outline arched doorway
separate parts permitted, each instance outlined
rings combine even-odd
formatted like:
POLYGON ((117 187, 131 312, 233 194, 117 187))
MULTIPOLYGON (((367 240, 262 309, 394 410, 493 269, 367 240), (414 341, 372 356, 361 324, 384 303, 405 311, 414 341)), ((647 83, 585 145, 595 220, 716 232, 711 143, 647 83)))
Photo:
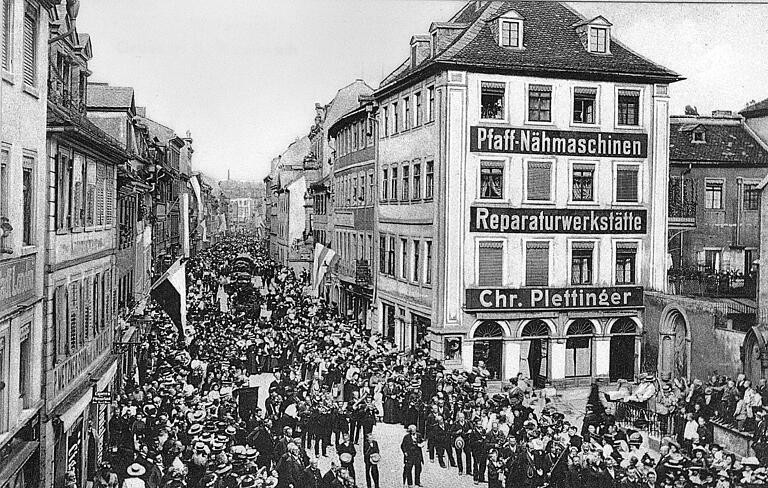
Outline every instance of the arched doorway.
POLYGON ((520 336, 525 340, 521 341, 520 362, 520 367, 519 371, 529 376, 533 383, 534 387, 539 388, 544 387, 548 376, 549 331, 547 323, 540 319, 536 319, 529 322, 524 326, 520 336))
POLYGON ((478 325, 474 332, 473 337, 475 340, 473 350, 473 366, 478 366, 481 361, 485 364, 491 375, 491 379, 496 380, 502 378, 502 350, 504 331, 499 323, 492 321, 485 321, 478 325))
POLYGON ((637 331, 637 327, 634 321, 628 317, 624 317, 617 320, 613 325, 610 332, 609 381, 614 382, 620 379, 633 380, 635 373, 635 339, 637 331))
POLYGON ((594 328, 592 322, 587 319, 579 319, 572 322, 567 328, 565 375, 568 378, 583 377, 588 377, 592 375, 592 341, 594 334, 594 328))
POLYGON ((746 334, 742 347, 742 363, 743 371, 747 379, 751 380, 753 384, 758 384, 759 380, 764 377, 763 366, 763 359, 765 348, 765 342, 760 331, 753 327, 746 334))
POLYGON ((660 355, 662 375, 672 378, 684 378, 688 379, 689 375, 690 349, 690 342, 688 334, 688 328, 686 319, 683 313, 677 308, 670 308, 661 316, 663 317, 660 325, 661 343, 661 353, 660 355))

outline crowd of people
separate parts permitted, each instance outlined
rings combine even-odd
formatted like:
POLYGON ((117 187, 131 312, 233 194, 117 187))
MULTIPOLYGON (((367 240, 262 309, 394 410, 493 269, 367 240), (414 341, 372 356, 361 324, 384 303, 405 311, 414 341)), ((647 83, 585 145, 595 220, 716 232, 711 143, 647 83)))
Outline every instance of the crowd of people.
POLYGON ((95 487, 158 488, 282 488, 422 486, 431 482, 422 478, 423 465, 428 462, 469 484, 487 483, 489 488, 622 486, 642 488, 701 485, 721 488, 759 481, 766 471, 747 460, 739 462, 702 435, 685 444, 665 437, 658 455, 648 450, 648 438, 631 428, 621 428, 594 384, 582 423, 575 425, 528 385, 521 375, 495 393, 488 390, 489 373, 482 363, 470 370, 448 370, 423 347, 404 355, 387 339, 339 316, 332 305, 307 293, 307 278, 273 262, 255 238, 237 236, 202 251, 186 262, 189 334, 151 305, 145 311, 151 325, 145 332, 137 374, 126 378, 109 423, 111 446, 94 478, 95 487), (379 449, 380 423, 403 425, 397 441, 400 453, 379 449), (253 261, 251 282, 230 279, 234 258, 245 254, 253 261), (383 479, 378 467, 383 457, 400 459, 403 478, 383 479), (275 375, 266 392, 254 387, 254 377, 266 373, 275 375), (329 457, 330 468, 322 473, 317 460, 329 457), (363 472, 356 472, 356 459, 362 457, 363 472), (257 397, 266 397, 260 409, 257 397))

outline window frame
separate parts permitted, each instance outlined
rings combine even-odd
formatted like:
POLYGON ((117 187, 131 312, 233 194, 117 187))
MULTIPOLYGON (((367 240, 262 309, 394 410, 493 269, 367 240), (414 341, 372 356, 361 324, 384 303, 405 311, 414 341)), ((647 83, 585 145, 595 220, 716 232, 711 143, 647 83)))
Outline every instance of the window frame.
POLYGON ((720 178, 704 177, 704 209, 712 211, 723 211, 724 209, 726 178, 720 178), (719 207, 713 207, 709 206, 708 187, 710 183, 718 184, 720 188, 720 196, 719 207))
POLYGON ((424 271, 423 275, 422 284, 427 287, 431 287, 433 279, 432 267, 433 257, 433 239, 429 238, 423 239, 424 245, 424 271))
POLYGON ((501 16, 498 21, 498 37, 497 41, 499 46, 506 49, 524 49, 524 27, 523 20, 517 16, 514 17, 510 16, 501 16), (517 31, 516 44, 514 45, 505 43, 504 32, 504 23, 517 24, 517 31))
POLYGON ((402 185, 401 190, 400 201, 405 202, 409 202, 411 199, 411 178, 410 165, 407 161, 400 164, 400 176, 402 185))
POLYGON ((760 182, 746 180, 742 180, 742 210, 751 212, 760 210, 761 195, 761 191, 758 187, 760 182), (752 203, 755 204, 753 209, 748 203, 752 203))
POLYGON ((479 287, 491 288, 493 286, 480 285, 480 270, 479 261, 481 244, 485 243, 502 243, 502 259, 501 282, 500 287, 506 287, 509 283, 507 274, 508 270, 508 244, 507 239, 502 236, 497 237, 478 237, 475 239, 474 250, 474 284, 479 287))
POLYGON ((414 103, 414 122, 413 127, 420 127, 423 123, 423 119, 422 110, 423 106, 422 99, 422 91, 420 90, 413 93, 414 103))
POLYGON ((610 54, 610 39, 611 39, 609 27, 605 26, 589 26, 588 33, 588 51, 593 54, 610 54), (605 34, 604 47, 602 51, 598 49, 599 43, 599 33, 601 31, 605 34), (597 45, 593 45, 593 41, 592 37, 593 31, 599 32, 596 38, 597 45))
POLYGON ((553 251, 554 247, 554 238, 539 237, 521 238, 522 266, 522 272, 521 279, 523 288, 544 288, 551 287, 553 283, 554 259, 554 255, 553 251), (547 281, 547 285, 529 285, 527 282, 527 245, 532 242, 546 242, 548 245, 548 258, 547 281))
POLYGON ((613 178, 612 183, 612 204, 616 206, 636 206, 644 203, 643 193, 644 189, 643 183, 644 179, 644 167, 642 161, 622 160, 620 161, 614 161, 612 171, 613 178), (633 166, 637 168, 637 201, 633 202, 625 201, 617 201, 617 195, 618 191, 617 184, 618 170, 620 166, 633 166))
POLYGON ((638 258, 642 256, 642 239, 616 239, 612 241, 612 272, 612 283, 616 286, 636 286, 642 282, 642 267, 638 265, 638 258), (619 283, 617 279, 617 269, 618 248, 619 244, 634 244, 636 249, 633 273, 634 273, 634 283, 619 283))
POLYGON ((523 203, 531 205, 552 205, 556 203, 556 182, 557 178, 556 163, 556 158, 552 157, 531 157, 529 158, 523 157, 523 203), (529 164, 532 163, 550 163, 550 198, 547 200, 530 200, 528 196, 528 178, 529 164))
POLYGON ((646 120, 645 119, 645 87, 638 85, 617 85, 614 86, 614 125, 617 129, 641 131, 645 129, 646 120), (621 124, 619 120, 619 92, 624 90, 633 91, 638 92, 638 108, 637 110, 638 124, 634 125, 621 124))
POLYGON ((509 84, 503 80, 500 81, 488 79, 478 80, 479 120, 495 123, 500 123, 504 122, 509 123, 509 84), (483 117, 483 106, 482 102, 483 94, 483 83, 496 83, 504 85, 504 92, 502 97, 501 118, 487 118, 483 117))
POLYGON ((543 83, 525 83, 525 125, 554 125, 554 113, 555 88, 554 84, 543 83), (530 118, 531 112, 531 86, 550 86, 549 94, 550 92, 549 120, 533 120, 530 118))
POLYGON ((22 218, 21 235, 23 248, 28 248, 36 246, 39 238, 36 222, 36 215, 39 210, 36 204, 37 194, 37 173, 36 169, 38 158, 37 154, 28 150, 24 150, 22 156, 21 174, 22 202, 21 200, 22 218), (29 170, 31 187, 29 198, 29 229, 26 229, 26 202, 24 198, 24 174, 29 170))
POLYGON ((40 9, 29 1, 27 0, 24 3, 24 9, 23 16, 24 20, 22 30, 22 82, 26 90, 30 88, 37 97, 37 92, 42 76, 39 68, 40 60, 39 46, 40 40, 40 9), (31 83, 28 82, 25 75, 26 66, 24 53, 25 45, 24 39, 25 35, 24 29, 27 18, 30 13, 34 13, 34 29, 32 33, 33 41, 33 64, 30 69, 34 70, 32 74, 34 78, 31 83))
POLYGON ((3 16, 2 37, 0 40, 7 51, 7 66, 4 59, 0 59, 0 66, 2 73, 4 79, 11 83, 14 83, 14 65, 15 41, 14 37, 15 29, 15 14, 14 10, 15 0, 3 0, 3 10, 0 14, 3 16))
POLYGON ((508 174, 507 167, 507 159, 499 158, 483 158, 479 160, 477 176, 477 200, 491 202, 501 202, 508 200, 507 195, 507 183, 506 179, 508 174), (501 164, 502 175, 501 176, 501 194, 498 198, 494 197, 483 197, 483 167, 484 163, 501 164))
POLYGON ((592 85, 585 83, 580 83, 570 88, 571 102, 570 125, 574 127, 585 127, 594 128, 600 125, 601 121, 600 113, 601 103, 600 105, 601 89, 600 85, 592 85), (590 123, 586 122, 580 122, 575 120, 575 107, 577 95, 575 90, 579 88, 595 89, 596 90, 594 102, 594 122, 590 123))
POLYGON ((569 161, 568 168, 569 172, 568 176, 569 180, 568 205, 588 205, 593 206, 599 204, 599 200, 597 192, 596 193, 595 183, 598 179, 599 167, 599 160, 587 160, 573 159, 569 161), (575 165, 590 165, 593 167, 592 176, 592 200, 577 200, 573 198, 574 180, 575 165))
POLYGON ((425 162, 424 181, 425 185, 424 192, 424 201, 432 201, 434 198, 435 167, 435 163, 434 159, 427 159, 425 162), (431 164, 431 172, 429 170, 431 164), (430 182, 428 185, 428 181, 430 182))
POLYGON ((420 159, 416 159, 411 162, 412 169, 411 173, 412 183, 411 201, 417 201, 422 199, 422 193, 421 189, 422 177, 421 169, 422 165, 420 159))
POLYGON ((436 96, 436 90, 435 85, 427 86, 428 100, 428 106, 427 104, 428 115, 426 123, 430 123, 435 121, 436 96))
POLYGON ((598 261, 599 259, 600 239, 591 239, 587 236, 586 238, 567 238, 568 260, 569 265, 568 270, 568 277, 567 281, 570 287, 590 287, 599 282, 599 277, 598 275, 600 267, 598 261), (572 271, 573 265, 573 258, 574 244, 576 243, 591 243, 593 247, 591 260, 592 260, 590 272, 591 276, 591 283, 574 283, 572 271))
POLYGON ((382 175, 382 180, 380 198, 380 203, 385 203, 389 201, 389 165, 384 164, 381 171, 382 175))

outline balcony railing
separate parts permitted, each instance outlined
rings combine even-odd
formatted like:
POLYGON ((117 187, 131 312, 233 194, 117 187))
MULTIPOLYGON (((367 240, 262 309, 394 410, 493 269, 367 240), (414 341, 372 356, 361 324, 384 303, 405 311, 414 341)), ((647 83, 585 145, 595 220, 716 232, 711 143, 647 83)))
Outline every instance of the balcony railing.
POLYGON ((697 208, 697 200, 695 190, 693 184, 693 180, 678 178, 669 179, 668 188, 668 216, 671 224, 691 224, 695 225, 695 221, 697 208))
POLYGON ((734 271, 715 272, 702 267, 697 268, 671 268, 668 272, 669 293, 688 296, 745 298, 756 299, 756 277, 752 275, 734 271))

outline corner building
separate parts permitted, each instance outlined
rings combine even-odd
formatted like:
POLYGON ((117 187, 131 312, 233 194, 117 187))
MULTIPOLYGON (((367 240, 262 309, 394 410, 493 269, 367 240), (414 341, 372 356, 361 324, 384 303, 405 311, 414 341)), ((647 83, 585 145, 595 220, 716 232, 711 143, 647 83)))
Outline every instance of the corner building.
POLYGON ((539 387, 633 378, 641 369, 644 289, 664 290, 666 262, 666 188, 668 176, 668 86, 681 76, 630 51, 611 36, 611 23, 602 16, 587 20, 564 4, 539 2, 470 2, 448 22, 431 24, 429 34, 411 38, 411 57, 384 80, 375 95, 379 104, 380 124, 378 232, 380 327, 400 345, 413 347, 424 334, 433 355, 444 360, 446 367, 468 369, 484 361, 494 380, 505 381, 521 373, 539 387))

